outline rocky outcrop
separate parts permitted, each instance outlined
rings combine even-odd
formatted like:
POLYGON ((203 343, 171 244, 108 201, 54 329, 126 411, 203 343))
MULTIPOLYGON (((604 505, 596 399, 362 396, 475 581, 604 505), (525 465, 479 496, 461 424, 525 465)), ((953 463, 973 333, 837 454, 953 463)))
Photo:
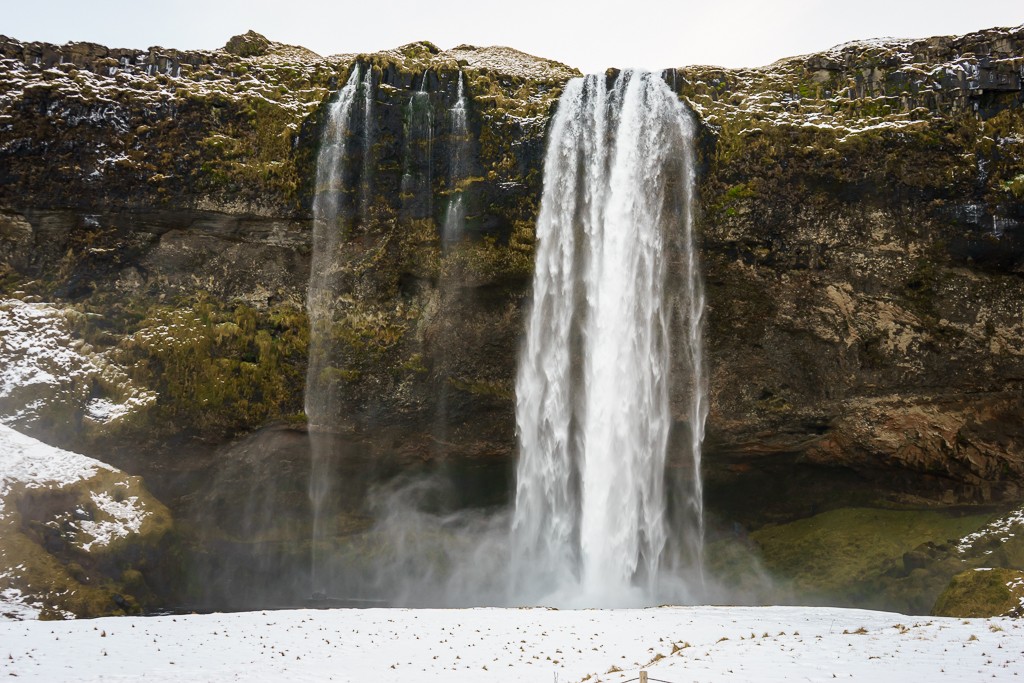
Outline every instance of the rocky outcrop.
POLYGON ((1005 569, 978 569, 958 574, 939 598, 935 606, 934 615, 964 618, 996 616, 1007 616, 1020 617, 1024 608, 1024 572, 1005 569))
MULTIPOLYGON (((304 311, 315 157, 327 105, 356 63, 371 71, 373 116, 352 134, 372 137, 371 153, 350 166, 369 209, 345 245, 341 377, 361 452, 409 461, 451 456, 507 460, 514 456, 513 383, 523 307, 528 295, 546 126, 563 84, 577 71, 509 49, 462 46, 444 52, 425 42, 371 55, 318 56, 247 33, 214 52, 116 50, 85 44, 54 46, 0 40, 0 292, 21 301, 43 300, 74 310, 73 333, 123 371, 136 389, 157 396, 136 420, 94 432, 86 446, 133 468, 191 467, 190 452, 210 468, 217 445, 275 420, 301 424, 307 329, 304 311), (472 169, 453 181, 447 112, 454 105, 460 72, 469 102, 472 169), (439 242, 444 213, 455 188, 467 202, 467 239, 448 251, 439 242), (427 132, 414 132, 412 97, 426 91, 433 115, 427 132), (142 442, 164 455, 141 462, 122 444, 142 442)), ((756 69, 688 67, 663 74, 701 120, 701 253, 707 284, 707 342, 711 403, 705 461, 711 512, 752 524, 817 512, 844 503, 892 502, 937 505, 1019 501, 1024 473, 1024 136, 1024 28, 949 38, 852 44, 756 69)), ((74 410, 63 433, 50 419, 51 439, 80 439, 74 410)), ((99 381, 82 401, 113 400, 110 387, 99 381)), ((168 500, 183 495, 168 482, 168 500)))
POLYGON ((56 449, 0 424, 0 618, 95 616, 115 614, 136 614, 154 605, 154 591, 168 595, 168 544, 171 519, 168 509, 150 495, 138 477, 130 476, 91 458, 56 449))

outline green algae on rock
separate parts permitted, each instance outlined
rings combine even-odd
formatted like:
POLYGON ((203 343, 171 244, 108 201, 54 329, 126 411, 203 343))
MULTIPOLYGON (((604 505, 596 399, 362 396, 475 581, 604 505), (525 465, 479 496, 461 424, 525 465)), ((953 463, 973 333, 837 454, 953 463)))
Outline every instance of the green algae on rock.
POLYGON ((937 600, 932 612, 936 616, 971 618, 998 616, 1021 616, 1024 612, 1024 571, 999 568, 976 568, 956 575, 937 600))

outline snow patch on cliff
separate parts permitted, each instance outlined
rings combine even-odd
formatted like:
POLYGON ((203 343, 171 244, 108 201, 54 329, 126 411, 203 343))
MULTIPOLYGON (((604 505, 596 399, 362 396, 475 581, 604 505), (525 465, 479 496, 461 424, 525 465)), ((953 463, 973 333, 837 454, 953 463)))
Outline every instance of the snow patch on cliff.
POLYGON ((36 620, 42 611, 35 606, 16 588, 0 589, 0 621, 8 620, 13 621, 36 620))
POLYGON ((147 514, 142 503, 137 496, 131 496, 119 501, 106 492, 92 492, 91 498, 97 509, 105 514, 106 519, 94 520, 84 520, 78 523, 79 529, 94 540, 81 543, 82 550, 89 551, 92 547, 109 545, 113 540, 126 537, 130 534, 139 532, 147 514))
POLYGON ((95 423, 105 424, 124 418, 153 404, 158 394, 133 385, 124 369, 72 333, 69 315, 82 315, 44 303, 32 303, 16 299, 0 299, 0 422, 11 424, 31 424, 39 413, 49 405, 59 404, 79 408, 87 418, 95 423), (96 387, 101 387, 107 395, 95 396, 96 387))
POLYGON ((0 423, 0 520, 4 519, 5 499, 16 485, 31 489, 62 487, 94 476, 101 470, 116 472, 114 468, 90 457, 50 446, 0 423))
MULTIPOLYGON (((981 529, 960 539, 956 545, 956 550, 962 554, 972 549, 976 544, 990 542, 1004 543, 1024 531, 1024 507, 997 518, 981 529)), ((984 554, 991 554, 993 549, 987 549, 984 554)))

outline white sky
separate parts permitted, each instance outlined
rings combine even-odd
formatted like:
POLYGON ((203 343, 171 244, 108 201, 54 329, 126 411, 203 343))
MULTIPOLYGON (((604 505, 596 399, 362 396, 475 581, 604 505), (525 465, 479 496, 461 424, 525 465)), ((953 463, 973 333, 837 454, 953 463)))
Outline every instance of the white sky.
POLYGON ((1024 23, 1023 0, 911 0, 788 0, 781 2, 750 0, 598 0, 569 2, 562 0, 507 0, 497 3, 480 0, 329 0, 155 0, 148 2, 101 0, 0 0, 0 33, 22 40, 61 43, 75 39, 119 47, 145 48, 154 45, 181 48, 217 48, 231 36, 252 28, 279 42, 302 45, 322 54, 375 51, 426 38, 445 49, 459 44, 508 45, 527 52, 561 61, 591 73, 611 66, 657 68, 695 64, 756 67, 784 57, 822 50, 849 40, 888 36, 911 37, 965 33, 994 26, 1016 26, 1024 23))

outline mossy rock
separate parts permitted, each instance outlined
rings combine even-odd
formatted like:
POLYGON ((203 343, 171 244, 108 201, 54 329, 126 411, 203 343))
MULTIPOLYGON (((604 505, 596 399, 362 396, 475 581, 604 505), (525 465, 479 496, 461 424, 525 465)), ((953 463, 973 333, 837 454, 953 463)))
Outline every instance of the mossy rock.
POLYGON ((954 576, 949 585, 938 598, 932 611, 932 615, 965 618, 978 618, 998 616, 1020 616, 1024 610, 1024 571, 1001 568, 967 570, 954 576))
POLYGON ((856 587, 876 578, 903 561, 903 556, 927 542, 941 543, 960 538, 982 526, 988 519, 988 515, 958 516, 938 511, 893 510, 846 507, 787 524, 769 527, 754 532, 749 536, 760 547, 765 568, 779 580, 791 583, 794 591, 840 599, 855 597, 856 587))
POLYGON ((246 430, 295 413, 302 407, 299 401, 304 380, 308 334, 305 311, 285 304, 261 311, 240 303, 226 304, 202 296, 176 306, 153 305, 132 333, 119 342, 116 353, 138 383, 157 390, 159 397, 150 415, 152 421, 143 428, 173 430, 185 423, 203 434, 220 434, 246 430))
POLYGON ((251 57, 264 55, 269 51, 271 44, 269 40, 264 36, 251 30, 244 34, 233 36, 227 43, 223 49, 227 52, 242 57, 251 57))
POLYGON ((160 574, 156 565, 163 561, 173 523, 169 510, 146 490, 140 479, 116 470, 100 469, 90 476, 70 483, 48 482, 30 487, 16 482, 4 496, 5 515, 0 516, 0 564, 12 568, 0 577, 0 590, 12 590, 38 609, 41 619, 53 619, 138 614, 156 605, 154 592, 149 584, 149 574, 160 574), (111 516, 110 507, 117 504, 129 505, 142 513, 136 528, 127 527, 123 534, 109 529, 119 521, 111 516), (82 520, 94 523, 88 528, 82 520))
POLYGON ((75 453, 64 452, 0 426, 0 461, 13 464, 13 470, 5 472, 0 498, 0 591, 24 597, 24 602, 38 610, 41 618, 54 618, 141 613, 144 609, 157 606, 156 588, 161 588, 173 535, 171 512, 146 489, 141 479, 75 453))

